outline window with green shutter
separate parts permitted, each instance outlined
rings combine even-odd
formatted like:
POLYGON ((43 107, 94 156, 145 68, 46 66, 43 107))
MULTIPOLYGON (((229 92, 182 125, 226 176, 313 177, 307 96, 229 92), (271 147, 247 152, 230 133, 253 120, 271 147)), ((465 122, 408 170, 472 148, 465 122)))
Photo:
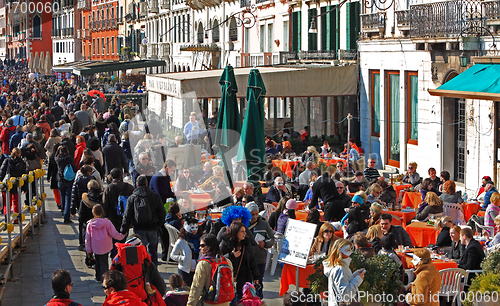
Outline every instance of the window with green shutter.
POLYGON ((346 49, 350 49, 357 50, 357 40, 360 27, 360 2, 347 2, 346 5, 346 49))
MULTIPOLYGON (((319 34, 312 33, 308 33, 308 50, 311 51, 316 51, 317 49, 317 35, 319 34)), ((317 9, 315 8, 308 10, 308 26, 312 25, 311 24, 311 22, 314 18, 316 26, 317 26, 317 9)))
POLYGON ((299 11, 297 12, 293 12, 291 17, 292 17, 291 23, 292 29, 292 38, 291 51, 295 51, 296 52, 300 51, 301 47, 301 12, 299 11))

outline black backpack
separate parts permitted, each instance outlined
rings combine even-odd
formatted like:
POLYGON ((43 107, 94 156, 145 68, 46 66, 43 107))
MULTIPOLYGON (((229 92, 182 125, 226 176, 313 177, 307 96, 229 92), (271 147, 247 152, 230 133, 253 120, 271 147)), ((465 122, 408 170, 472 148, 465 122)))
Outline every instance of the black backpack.
POLYGON ((136 224, 148 224, 152 223, 153 219, 153 213, 151 207, 151 205, 146 202, 146 198, 142 197, 139 197, 139 203, 137 203, 134 207, 134 212, 136 224))

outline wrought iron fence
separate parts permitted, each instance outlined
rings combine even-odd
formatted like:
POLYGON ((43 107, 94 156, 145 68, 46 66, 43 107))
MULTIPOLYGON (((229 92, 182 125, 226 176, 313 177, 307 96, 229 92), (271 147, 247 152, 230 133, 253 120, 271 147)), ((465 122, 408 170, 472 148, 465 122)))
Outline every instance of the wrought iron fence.
POLYGON ((343 60, 357 60, 358 58, 358 53, 356 49, 350 49, 346 50, 340 49, 338 51, 338 59, 343 60))
POLYGON ((365 14, 361 15, 361 21, 362 27, 364 30, 373 29, 377 29, 384 28, 386 23, 386 14, 385 12, 381 12, 379 13, 365 14))
POLYGON ((495 20, 496 19, 500 19, 500 1, 486 1, 482 3, 482 7, 483 17, 487 19, 491 19, 495 20))
POLYGON ((284 52, 280 52, 280 63, 285 64, 290 61, 300 61, 323 60, 334 60, 337 58, 336 51, 332 50, 319 50, 317 51, 303 51, 295 52, 297 51, 284 52))

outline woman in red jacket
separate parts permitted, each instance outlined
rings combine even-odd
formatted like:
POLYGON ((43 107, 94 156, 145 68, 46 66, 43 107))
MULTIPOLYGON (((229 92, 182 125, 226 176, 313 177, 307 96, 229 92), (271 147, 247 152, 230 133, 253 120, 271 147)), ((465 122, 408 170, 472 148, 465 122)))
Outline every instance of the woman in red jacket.
POLYGON ((50 126, 47 122, 46 119, 46 115, 41 115, 40 119, 36 124, 37 127, 40 127, 45 135, 45 141, 47 141, 49 139, 51 130, 50 126))
POLYGON ((79 136, 76 137, 76 149, 74 154, 74 158, 77 169, 81 168, 80 167, 80 161, 83 154, 83 152, 86 148, 86 144, 85 139, 84 137, 79 135, 79 136))

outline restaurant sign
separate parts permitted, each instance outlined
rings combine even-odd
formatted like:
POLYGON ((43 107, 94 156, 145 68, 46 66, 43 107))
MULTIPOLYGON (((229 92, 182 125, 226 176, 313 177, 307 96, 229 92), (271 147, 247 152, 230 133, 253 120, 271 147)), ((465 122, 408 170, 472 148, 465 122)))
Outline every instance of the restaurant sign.
POLYGON ((168 96, 181 97, 181 80, 175 80, 167 78, 155 77, 151 76, 147 76, 147 90, 163 94, 168 96))

